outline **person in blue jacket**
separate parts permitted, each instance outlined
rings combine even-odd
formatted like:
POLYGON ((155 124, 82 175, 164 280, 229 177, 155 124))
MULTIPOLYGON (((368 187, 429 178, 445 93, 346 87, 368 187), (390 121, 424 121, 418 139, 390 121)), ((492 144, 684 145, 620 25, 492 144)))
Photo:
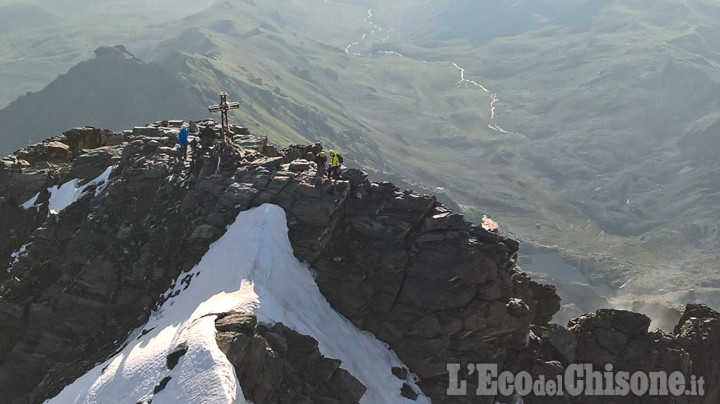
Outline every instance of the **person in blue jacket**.
POLYGON ((188 140, 189 134, 188 127, 185 123, 181 127, 179 134, 179 143, 181 147, 181 157, 183 161, 186 160, 187 156, 187 152, 188 140))

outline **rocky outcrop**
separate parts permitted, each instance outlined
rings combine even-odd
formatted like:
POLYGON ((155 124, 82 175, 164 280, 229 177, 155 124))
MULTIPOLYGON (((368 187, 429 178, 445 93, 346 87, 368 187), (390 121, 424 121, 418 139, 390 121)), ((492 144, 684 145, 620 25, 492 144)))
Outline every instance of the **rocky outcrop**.
MULTIPOLYGON (((442 394, 446 387, 446 363, 457 358, 500 361, 510 351, 525 348, 532 319, 547 321, 548 315, 535 316, 532 308, 551 307, 557 296, 523 276, 514 266, 518 244, 480 226, 473 226, 430 196, 395 188, 391 183, 370 181, 365 173, 349 168, 341 180, 312 186, 314 167, 307 162, 322 146, 293 146, 280 152, 242 128, 233 127, 233 164, 206 164, 194 174, 180 162, 176 142, 177 124, 162 122, 120 133, 102 132, 89 128, 73 130, 54 140, 66 146, 67 156, 52 163, 39 157, 26 160, 31 151, 23 150, 8 158, 0 175, 3 194, 8 196, 1 216, 22 218, 9 225, 18 232, 5 252, 7 257, 27 246, 1 285, 0 320, 4 325, 0 356, 0 388, 11 398, 28 397, 39 400, 55 393, 61 384, 48 379, 58 370, 102 360, 115 350, 128 332, 143 323, 172 279, 192 267, 241 210, 269 202, 285 208, 290 238, 298 259, 308 261, 317 272, 317 282, 331 305, 357 325, 385 340, 420 379, 428 394, 442 394), (108 185, 97 197, 91 192, 56 215, 48 213, 49 188, 77 178, 80 185, 102 173, 108 167, 114 167, 108 185), (38 193, 31 209, 19 206, 38 193), (42 390, 35 388, 45 377, 42 390)), ((200 126, 216 125, 211 121, 201 121, 200 126)))
POLYGON ((366 390, 365 386, 348 372, 340 367, 341 361, 323 357, 318 349, 318 342, 311 337, 297 333, 278 322, 272 326, 258 324, 254 315, 246 313, 225 313, 218 316, 216 323, 218 347, 225 353, 234 367, 245 398, 257 404, 288 403, 325 403, 354 404, 358 402, 366 390))
POLYGON ((720 352, 720 313, 706 306, 698 304, 688 304, 674 331, 676 341, 690 356, 692 363, 692 371, 694 375, 703 377, 706 382, 704 396, 692 402, 707 404, 720 402, 720 386, 716 383, 720 378, 720 361, 714 356, 716 352, 720 352))
MULTIPOLYGON (((605 396, 586 394, 584 388, 579 396, 566 395, 562 397, 538 396, 531 394, 527 399, 533 403, 716 403, 720 392, 710 381, 718 380, 720 368, 712 354, 720 347, 720 327, 718 323, 719 313, 705 306, 688 304, 672 335, 658 330, 649 333, 650 318, 642 314, 621 310, 601 309, 594 313, 584 315, 571 321, 567 329, 556 325, 537 325, 532 327, 529 349, 521 354, 522 359, 513 365, 516 371, 527 370, 537 381, 541 376, 548 380, 556 380, 560 377, 567 378, 572 366, 588 366, 599 373, 611 372, 613 379, 618 372, 627 372, 631 375, 638 371, 648 376, 652 372, 681 375, 686 384, 678 396, 667 391, 663 394, 653 396, 649 394, 637 395, 629 391, 605 396)), ((599 386, 601 390, 607 386, 602 380, 599 386)), ((589 378, 583 375, 582 382, 588 383, 589 378)))
MULTIPOLYGON (((561 304, 553 286, 537 284, 515 266, 519 243, 501 235, 491 220, 475 226, 431 196, 397 188, 390 182, 372 182, 362 170, 347 168, 339 180, 314 185, 315 167, 309 162, 322 145, 292 146, 280 151, 246 129, 232 126, 232 144, 191 163, 181 160, 176 138, 180 121, 164 121, 120 133, 81 128, 4 158, 0 171, 0 219, 3 229, 12 229, 0 249, 10 268, 0 281, 0 388, 9 402, 42 402, 93 365, 116 352, 129 332, 144 323, 174 279, 194 266, 240 211, 266 203, 280 205, 286 213, 290 241, 298 259, 308 262, 316 273, 316 282, 330 304, 359 328, 369 331, 388 344, 409 369, 397 369, 400 378, 416 377, 423 392, 435 402, 494 402, 495 397, 448 397, 448 363, 495 363, 502 370, 528 370, 534 375, 557 376, 573 362, 584 361, 602 366, 612 362, 617 369, 701 371, 713 378, 717 369, 696 352, 714 348, 712 311, 700 313, 710 322, 697 323, 698 316, 684 316, 677 336, 648 331, 649 320, 642 315, 618 311, 601 311, 575 320, 568 329, 548 323, 561 304), (103 173, 112 166, 108 182, 80 193, 77 201, 56 214, 49 211, 51 188, 75 180, 79 188, 103 173)), ((331 358, 321 358, 314 342, 281 325, 257 326, 252 319, 227 315, 218 322, 218 343, 234 363, 244 389, 256 402, 355 401, 363 389, 331 358), (273 372, 284 384, 268 386, 263 371, 273 372), (331 381, 312 385, 310 379, 331 381)), ((198 127, 218 127, 213 120, 198 121, 198 127)), ((468 379, 468 391, 474 391, 478 380, 468 379)))

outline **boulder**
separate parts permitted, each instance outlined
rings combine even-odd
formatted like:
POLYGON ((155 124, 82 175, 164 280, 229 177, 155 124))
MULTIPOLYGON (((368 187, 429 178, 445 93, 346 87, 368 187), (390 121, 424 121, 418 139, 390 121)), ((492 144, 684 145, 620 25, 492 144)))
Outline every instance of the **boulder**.
POLYGON ((64 132, 58 140, 70 146, 71 151, 75 156, 79 154, 81 150, 88 150, 106 146, 110 137, 116 136, 113 132, 106 130, 86 126, 86 127, 77 128, 64 132))
POLYGON ((318 343, 312 337, 300 334, 280 323, 270 326, 258 324, 254 315, 247 313, 221 313, 216 323, 218 347, 227 355, 228 359, 235 368, 235 372, 246 399, 258 404, 269 403, 341 403, 354 404, 359 402, 367 388, 346 370, 341 368, 341 361, 324 357, 318 349, 318 343))
POLYGON ((16 154, 17 158, 29 162, 30 164, 34 164, 42 162, 49 163, 68 163, 72 160, 73 154, 69 145, 53 140, 49 140, 28 147, 20 150, 16 154))
POLYGON ((294 172, 300 172, 304 171, 309 170, 311 166, 309 161, 304 159, 297 159, 295 160, 294 160, 289 163, 288 170, 294 172))

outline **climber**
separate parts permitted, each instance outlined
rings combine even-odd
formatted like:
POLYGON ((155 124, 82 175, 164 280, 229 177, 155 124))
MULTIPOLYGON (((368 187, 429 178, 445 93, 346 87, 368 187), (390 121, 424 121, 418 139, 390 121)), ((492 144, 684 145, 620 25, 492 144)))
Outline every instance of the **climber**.
POLYGON ((191 156, 191 160, 193 163, 197 162, 199 157, 200 157, 201 152, 201 148, 198 136, 194 136, 192 140, 189 142, 192 154, 191 156))
POLYGON ((204 152, 209 151, 212 146, 217 138, 217 134, 213 128, 209 126, 204 126, 200 131, 199 136, 201 140, 201 144, 204 152))
POLYGON ((326 168, 327 158, 325 151, 321 151, 315 156, 314 161, 317 167, 316 174, 312 182, 315 184, 322 183, 326 168))
POLYGON ((179 143, 181 147, 181 157, 183 161, 185 161, 187 157, 188 135, 189 137, 188 127, 185 123, 181 127, 178 137, 179 139, 179 143))
POLYGON ((338 153, 336 153, 331 149, 328 154, 330 155, 330 160, 329 167, 327 173, 329 179, 335 179, 335 180, 339 179, 340 173, 341 164, 343 163, 343 157, 338 153))

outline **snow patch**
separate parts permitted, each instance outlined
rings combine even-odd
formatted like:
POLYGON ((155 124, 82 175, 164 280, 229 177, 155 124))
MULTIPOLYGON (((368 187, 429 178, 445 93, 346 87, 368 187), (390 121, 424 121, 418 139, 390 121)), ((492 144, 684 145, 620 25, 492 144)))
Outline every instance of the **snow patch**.
POLYGON ((98 196, 107 186, 109 177, 112 171, 112 167, 108 167, 101 175, 84 185, 78 186, 79 179, 76 178, 63 184, 59 187, 56 185, 47 189, 50 193, 49 204, 49 214, 57 214, 76 201, 86 195, 85 190, 89 187, 95 185, 95 196, 98 196))
POLYGON ((27 251, 27 247, 31 244, 29 243, 22 245, 19 249, 11 254, 11 259, 14 259, 13 260, 7 270, 8 273, 11 273, 13 266, 17 263, 18 263, 22 254, 27 251))
POLYGON ((37 200, 40 194, 40 192, 38 192, 31 198, 19 206, 21 207, 25 210, 27 210, 31 208, 31 207, 35 207, 35 203, 37 200))
POLYGON ((164 296, 165 302, 150 318, 145 326, 135 331, 119 353, 80 378, 47 403, 135 402, 152 399, 152 403, 246 403, 232 366, 216 344, 214 323, 217 313, 238 311, 254 311, 260 322, 270 323, 281 322, 300 333, 310 335, 318 341, 320 351, 327 357, 341 360, 343 368, 359 379, 368 389, 360 403, 430 403, 429 399, 421 395, 415 402, 400 395, 403 382, 392 374, 391 367, 406 367, 387 346, 369 333, 360 330, 332 309, 318 288, 307 264, 299 262, 295 257, 288 237, 285 213, 279 206, 266 204, 240 213, 225 234, 212 245, 198 264, 188 273, 181 274, 164 296), (166 367, 166 357, 179 347, 188 348, 172 371, 166 367), (163 379, 166 383, 165 388, 153 394, 163 379))

